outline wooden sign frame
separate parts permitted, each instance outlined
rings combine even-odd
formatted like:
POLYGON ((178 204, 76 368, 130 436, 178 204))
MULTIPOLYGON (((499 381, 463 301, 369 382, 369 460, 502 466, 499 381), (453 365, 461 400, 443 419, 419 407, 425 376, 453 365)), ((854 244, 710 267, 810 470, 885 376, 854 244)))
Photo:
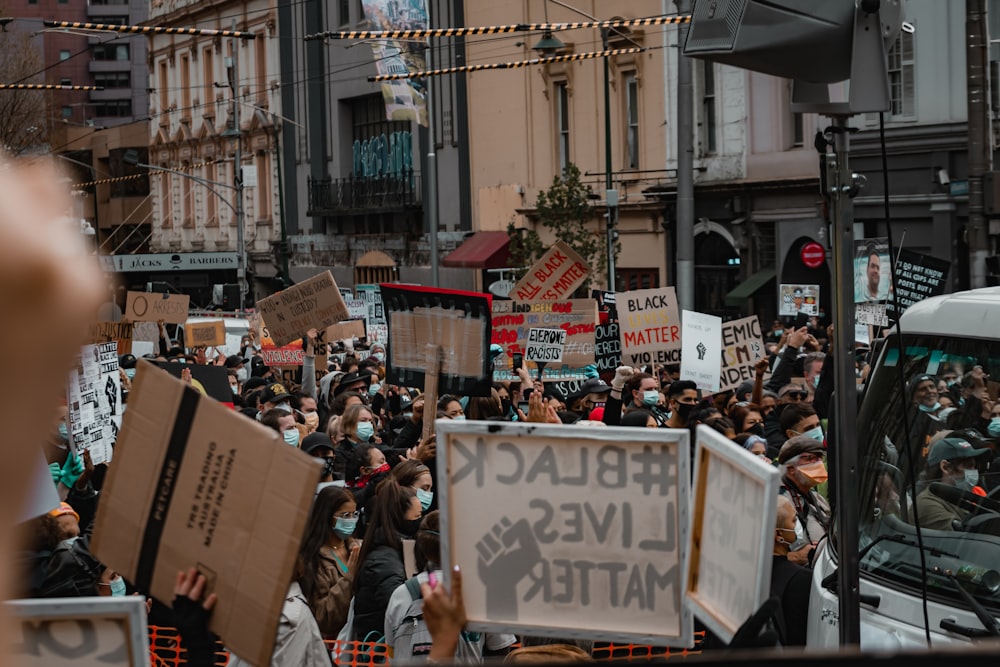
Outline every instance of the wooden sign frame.
POLYGON ((685 580, 685 595, 695 615, 714 633, 728 643, 741 626, 769 598, 776 508, 781 475, 777 468, 767 463, 708 426, 700 425, 697 429, 690 539, 685 580), (749 604, 746 596, 741 600, 732 593, 732 586, 720 583, 720 587, 726 586, 732 605, 726 608, 713 598, 708 577, 702 578, 703 573, 724 569, 728 583, 751 582, 749 604), (719 470, 733 470, 744 473, 744 478, 758 494, 754 500, 737 502, 725 496, 738 492, 734 485, 709 481, 715 465, 719 470), (747 553, 741 553, 737 547, 746 543, 738 537, 743 529, 759 530, 760 542, 747 553), (720 533, 735 544, 712 551, 706 547, 705 532, 720 533), (715 508, 707 508, 712 501, 724 506, 730 515, 727 523, 716 523, 715 508), (724 566, 718 564, 720 560, 727 560, 724 566), (731 516, 736 511, 744 515, 731 516))

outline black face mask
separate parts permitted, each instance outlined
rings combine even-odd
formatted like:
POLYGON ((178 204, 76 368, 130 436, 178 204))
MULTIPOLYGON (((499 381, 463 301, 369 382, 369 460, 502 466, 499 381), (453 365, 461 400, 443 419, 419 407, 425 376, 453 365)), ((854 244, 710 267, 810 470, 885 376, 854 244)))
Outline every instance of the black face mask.
POLYGON ((765 432, 763 424, 757 423, 750 427, 746 432, 760 437, 764 437, 765 432))
POLYGON ((512 403, 510 399, 501 399, 501 407, 503 416, 507 416, 511 412, 512 403))
POLYGON ((403 536, 411 539, 415 537, 419 529, 422 519, 421 518, 410 520, 404 520, 401 529, 403 536))
POLYGON ((692 413, 695 409, 697 405, 691 404, 681 403, 677 403, 677 413, 684 422, 688 421, 692 413))

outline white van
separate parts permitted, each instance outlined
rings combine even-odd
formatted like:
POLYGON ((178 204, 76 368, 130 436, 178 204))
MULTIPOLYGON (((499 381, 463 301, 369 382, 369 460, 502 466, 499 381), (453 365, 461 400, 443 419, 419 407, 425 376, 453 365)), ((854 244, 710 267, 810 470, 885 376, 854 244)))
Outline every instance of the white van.
MULTIPOLYGON (((993 617, 1000 616, 1000 513, 985 509, 948 531, 923 529, 918 532, 913 520, 913 500, 924 464, 927 433, 945 426, 913 405, 900 385, 900 370, 904 382, 923 374, 938 376, 951 371, 959 376, 979 365, 991 377, 1000 379, 1000 288, 987 288, 927 299, 912 306, 901 316, 902 351, 895 335, 889 337, 870 376, 857 421, 859 468, 859 529, 862 650, 926 646, 926 631, 935 645, 971 641, 984 635, 984 626, 963 594, 968 593, 993 617), (928 624, 925 631, 923 601, 926 590, 928 624), (923 563, 919 545, 923 541, 923 563)), ((825 540, 815 555, 809 618, 808 645, 835 648, 839 642, 837 595, 823 582, 837 569, 836 545, 825 540)), ((1000 501, 1000 475, 984 474, 981 466, 980 485, 1000 501)))

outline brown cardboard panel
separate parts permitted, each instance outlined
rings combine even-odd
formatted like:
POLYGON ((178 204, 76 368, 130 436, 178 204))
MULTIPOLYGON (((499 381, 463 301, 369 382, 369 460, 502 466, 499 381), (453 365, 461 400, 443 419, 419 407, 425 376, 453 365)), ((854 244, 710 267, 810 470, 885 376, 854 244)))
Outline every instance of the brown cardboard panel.
POLYGON ((118 343, 118 354, 125 354, 131 351, 131 345, 133 338, 133 323, 126 321, 116 322, 103 321, 90 323, 85 343, 90 344, 96 344, 114 341, 118 343))
POLYGON ((575 290, 583 284, 591 274, 591 269, 583 257, 562 241, 557 241, 527 272, 516 284, 510 294, 512 299, 523 301, 542 300, 546 301, 563 300, 571 297, 575 290))
POLYGON ((282 603, 292 578, 295 559, 320 472, 318 464, 300 450, 286 446, 276 433, 229 409, 146 362, 141 360, 96 521, 92 549, 97 557, 135 583, 138 589, 170 605, 177 572, 195 566, 209 578, 209 589, 219 597, 212 615, 211 628, 234 653, 255 664, 269 664, 282 603))
POLYGON ((148 321, 155 322, 162 320, 167 323, 182 324, 187 320, 190 301, 189 295, 177 294, 142 292, 128 291, 126 299, 126 306, 124 318, 133 321, 148 321))
POLYGON ((184 328, 185 334, 185 340, 187 348, 225 345, 226 342, 224 321, 219 320, 214 321, 200 322, 193 322, 185 324, 184 328))
POLYGON ((257 302, 256 306, 266 324, 269 335, 277 346, 282 346, 300 338, 311 328, 323 329, 349 318, 347 307, 330 271, 326 271, 311 278, 257 302))

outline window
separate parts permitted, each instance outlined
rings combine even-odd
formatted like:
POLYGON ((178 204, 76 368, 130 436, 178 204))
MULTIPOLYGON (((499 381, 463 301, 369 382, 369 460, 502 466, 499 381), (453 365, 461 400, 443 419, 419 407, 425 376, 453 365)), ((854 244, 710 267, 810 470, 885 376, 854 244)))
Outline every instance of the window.
POLYGON ((256 218, 260 221, 271 220, 272 214, 270 168, 270 160, 269 155, 265 153, 261 153, 256 156, 255 163, 257 170, 257 213, 256 218))
MULTIPOLYGON (((58 85, 67 86, 71 86, 73 81, 69 78, 61 78, 60 80, 60 84, 58 85)), ((96 84, 99 85, 101 84, 96 84)))
POLYGON ((95 6, 110 5, 127 5, 129 0, 90 0, 90 4, 95 6))
POLYGON ((913 34, 901 30, 888 54, 888 61, 890 92, 890 117, 898 119, 903 118, 914 118, 915 114, 914 103, 915 94, 914 89, 914 67, 913 34))
POLYGON ((339 25, 345 26, 350 24, 350 0, 339 0, 339 25))
MULTIPOLYGON (((180 210, 181 218, 183 227, 194 227, 194 203, 192 181, 189 177, 179 177, 181 189, 180 210)), ((187 161, 183 161, 179 169, 189 175, 191 170, 191 164, 187 161)))
POLYGON ((110 44, 94 45, 93 52, 93 59, 99 61, 125 61, 129 60, 129 46, 126 44, 118 45, 110 44))
POLYGON ((183 54, 180 58, 180 84, 179 84, 181 95, 181 112, 182 116, 191 116, 191 99, 190 92, 191 88, 190 73, 190 58, 188 54, 183 54))
POLYGON ((114 117, 119 118, 132 116, 132 103, 131 99, 125 99, 123 100, 112 100, 95 104, 94 107, 94 113, 95 117, 114 117))
POLYGON ((556 105, 555 116, 557 132, 557 148, 559 171, 560 175, 571 162, 570 149, 570 137, 568 87, 567 82, 563 81, 555 83, 555 99, 556 105))
POLYGON ((128 16, 108 16, 106 17, 101 17, 99 21, 101 23, 112 25, 129 25, 128 16))
POLYGON ((266 40, 261 39, 254 42, 253 46, 255 58, 256 78, 258 105, 266 104, 267 84, 267 59, 266 40))
MULTIPOLYGON (((212 193, 208 193, 205 198, 206 226, 215 227, 219 227, 218 212, 218 197, 212 193)), ((218 181, 216 164, 211 162, 204 165, 204 178, 208 181, 218 181)))
POLYGON ((639 169, 639 116, 638 83, 635 71, 624 75, 625 89, 626 149, 625 167, 629 169, 639 169))
POLYGON ((702 150, 703 154, 713 154, 717 152, 716 129, 716 87, 714 63, 705 60, 702 64, 703 70, 703 88, 701 130, 702 150))
POLYGON ((411 126, 408 121, 387 121, 383 95, 379 93, 354 99, 349 102, 352 126, 352 176, 357 177, 367 177, 391 175, 398 177, 411 172, 413 163, 411 126), (384 139, 386 161, 378 159, 382 152, 382 143, 384 139))
POLYGON ((156 84, 156 88, 159 94, 160 106, 160 111, 166 111, 170 104, 169 100, 168 71, 168 64, 166 60, 161 60, 159 64, 159 75, 156 84))
POLYGON ((72 117, 73 113, 73 108, 70 106, 63 106, 61 109, 61 117, 67 119, 72 117))
MULTIPOLYGON (((159 203, 162 205, 160 223, 162 227, 168 228, 173 226, 172 198, 172 175, 164 172, 160 172, 156 175, 159 179, 160 191, 159 203)), ((169 168, 168 164, 159 165, 164 168, 169 168)))
POLYGON ((130 75, 128 72, 100 72, 94 74, 94 85, 101 86, 107 89, 118 88, 131 88, 130 75))
MULTIPOLYGON (((215 81, 214 62, 214 48, 210 46, 203 49, 201 60, 203 71, 204 96, 203 103, 209 104, 215 101, 215 94, 214 85, 215 81)), ((214 106, 206 106, 203 112, 207 115, 214 115, 214 106)))
POLYGON ((655 268, 630 268, 628 269, 618 269, 616 273, 616 289, 619 291, 625 291, 641 289, 646 289, 659 287, 659 270, 655 268))
POLYGON ((68 50, 59 50, 59 57, 60 61, 64 61, 69 59, 71 56, 71 52, 68 50))

